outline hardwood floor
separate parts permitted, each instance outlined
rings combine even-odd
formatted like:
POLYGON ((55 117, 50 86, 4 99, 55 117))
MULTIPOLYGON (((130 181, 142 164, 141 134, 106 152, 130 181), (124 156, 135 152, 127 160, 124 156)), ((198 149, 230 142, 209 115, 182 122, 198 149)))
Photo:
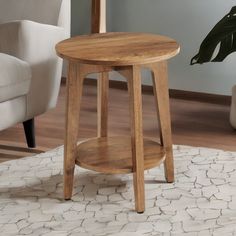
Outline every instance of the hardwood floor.
MULTIPOLYGON (((177 99, 171 98, 171 107, 173 138, 173 144, 197 146, 217 148, 232 151, 236 151, 236 132, 231 127, 229 123, 229 106, 189 100, 177 99)), ((0 132, 0 162, 4 161, 32 155, 44 151, 63 145, 64 131, 65 97, 65 84, 62 84, 57 107, 36 119, 36 135, 37 149, 31 150, 27 149, 22 125, 20 124, 6 130, 0 132)), ((128 95, 127 91, 118 89, 111 88, 109 102, 109 135, 125 135, 129 133, 129 118, 128 95)), ((82 103, 81 118, 79 134, 79 138, 96 136, 96 122, 97 118, 96 109, 96 87, 91 85, 85 85, 82 103)), ((144 134, 149 137, 158 137, 158 128, 153 94, 143 94, 143 107, 144 113, 143 117, 144 125, 144 134)))

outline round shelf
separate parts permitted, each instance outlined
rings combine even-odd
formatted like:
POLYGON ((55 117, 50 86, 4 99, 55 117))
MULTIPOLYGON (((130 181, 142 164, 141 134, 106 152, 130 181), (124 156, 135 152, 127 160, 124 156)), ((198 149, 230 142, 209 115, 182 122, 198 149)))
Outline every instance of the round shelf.
MULTIPOLYGON (((77 154, 76 164, 82 167, 87 169, 92 170, 103 173, 111 174, 115 174, 132 173, 133 171, 132 159, 131 144, 131 137, 109 137, 107 138, 95 138, 83 141, 78 145, 77 150, 78 156, 77 154)), ((165 159, 165 152, 163 147, 159 143, 149 139, 144 139, 144 169, 146 170, 160 165, 165 159)))

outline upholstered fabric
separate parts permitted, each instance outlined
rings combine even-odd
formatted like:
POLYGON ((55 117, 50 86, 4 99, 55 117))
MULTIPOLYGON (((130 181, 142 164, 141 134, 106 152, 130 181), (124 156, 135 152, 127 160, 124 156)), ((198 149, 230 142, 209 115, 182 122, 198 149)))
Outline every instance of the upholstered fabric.
POLYGON ((26 104, 26 96, 22 96, 5 102, 1 102, 0 105, 0 115, 1 113, 0 120, 0 130, 2 130, 14 125, 19 122, 24 120, 26 116, 26 109, 27 111, 26 104))
POLYGON ((26 62, 20 60, 12 56, 5 54, 0 53, 0 103, 20 96, 25 95, 29 92, 30 83, 31 77, 31 70, 29 66, 26 62))
POLYGON ((20 122, 27 120, 39 115, 56 106, 61 78, 62 68, 62 60, 57 57, 55 50, 55 44, 64 39, 69 37, 70 33, 70 0, 0 0, 0 52, 11 55, 27 63, 31 67, 32 77, 29 92, 26 97, 26 114, 24 118, 17 121, 20 122))
POLYGON ((0 0, 0 24, 9 22, 14 21, 27 20, 36 22, 46 24, 57 26, 64 28, 67 38, 70 34, 71 22, 70 18, 71 16, 71 0, 0 0))
POLYGON ((18 20, 29 20, 41 23, 54 25, 58 25, 58 21, 61 7, 62 0, 0 0, 0 23, 8 22, 18 20))
POLYGON ((0 35, 4 35, 4 37, 0 37, 0 51, 10 54, 27 62, 28 62, 32 70, 32 79, 30 91, 27 97, 27 119, 30 119, 42 113, 55 106, 58 94, 61 77, 62 65, 62 61, 57 56, 55 52, 55 44, 65 38, 65 33, 63 28, 50 25, 47 25, 25 20, 21 21, 16 21, 0 25, 0 35))
POLYGON ((66 38, 70 37, 71 31, 71 0, 62 0, 61 5, 58 21, 58 26, 64 28, 66 38))

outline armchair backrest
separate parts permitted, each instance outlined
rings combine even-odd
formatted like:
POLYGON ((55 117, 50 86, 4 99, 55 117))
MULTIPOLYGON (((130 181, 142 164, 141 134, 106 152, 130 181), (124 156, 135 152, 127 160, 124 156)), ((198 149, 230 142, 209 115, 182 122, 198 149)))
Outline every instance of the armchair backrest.
POLYGON ((0 0, 0 24, 3 23, 16 20, 29 20, 41 23, 65 27, 69 32, 70 28, 70 4, 71 0, 0 0))

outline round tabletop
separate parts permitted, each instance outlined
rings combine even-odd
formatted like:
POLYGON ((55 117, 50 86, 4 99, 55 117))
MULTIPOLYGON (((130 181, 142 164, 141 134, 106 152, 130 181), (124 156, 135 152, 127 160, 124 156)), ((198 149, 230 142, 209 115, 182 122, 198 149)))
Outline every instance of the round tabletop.
POLYGON ((56 45, 56 49, 58 56, 68 60, 76 61, 80 63, 96 65, 118 66, 135 65, 146 64, 166 60, 178 54, 180 50, 179 44, 174 40, 168 37, 159 35, 142 33, 107 33, 79 36, 68 39, 61 42, 56 45))

